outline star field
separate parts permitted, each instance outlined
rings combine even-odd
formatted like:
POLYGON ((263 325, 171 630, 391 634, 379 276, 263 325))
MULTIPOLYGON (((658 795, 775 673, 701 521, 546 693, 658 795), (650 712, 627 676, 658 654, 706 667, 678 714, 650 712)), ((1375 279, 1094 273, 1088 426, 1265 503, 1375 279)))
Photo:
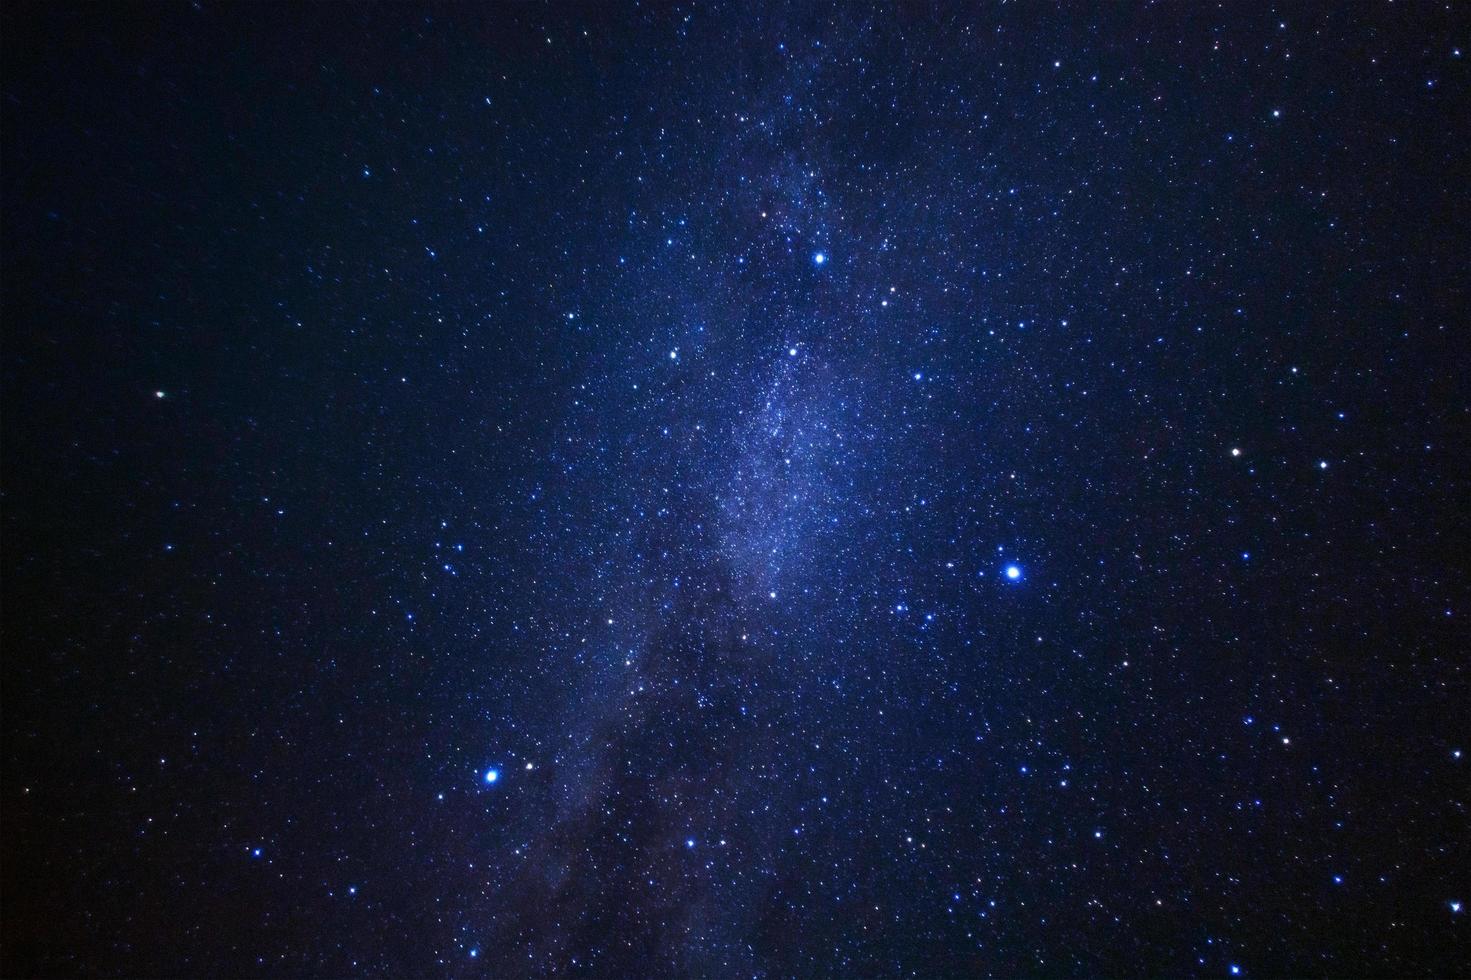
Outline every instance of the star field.
POLYGON ((3 439, 0 973, 7 975, 322 976, 1463 976, 1471 959, 1471 664, 1468 145, 1470 19, 1460 4, 1032 5, 41 5, 3 7, 3 439))

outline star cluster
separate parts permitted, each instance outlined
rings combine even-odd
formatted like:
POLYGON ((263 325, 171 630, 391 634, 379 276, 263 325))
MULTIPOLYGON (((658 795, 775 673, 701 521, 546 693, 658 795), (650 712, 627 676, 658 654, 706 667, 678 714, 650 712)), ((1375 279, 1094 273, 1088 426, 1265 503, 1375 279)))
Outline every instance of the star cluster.
POLYGON ((3 7, 3 738, 1 971, 7 975, 1445 975, 1466 971, 1471 858, 1468 470, 1468 21, 1460 5, 911 5, 89 6, 23 3, 3 7))

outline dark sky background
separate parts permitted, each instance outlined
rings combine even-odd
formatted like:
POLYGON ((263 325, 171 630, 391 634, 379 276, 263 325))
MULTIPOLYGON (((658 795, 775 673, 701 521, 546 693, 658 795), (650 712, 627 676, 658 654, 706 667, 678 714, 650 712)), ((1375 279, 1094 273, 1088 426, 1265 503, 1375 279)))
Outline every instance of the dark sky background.
POLYGON ((1467 301, 1471 286, 1471 18, 1462 4, 799 5, 8 4, 2 14, 3 540, 0 971, 7 975, 1199 975, 1465 975, 1471 960, 1471 414, 1467 301))

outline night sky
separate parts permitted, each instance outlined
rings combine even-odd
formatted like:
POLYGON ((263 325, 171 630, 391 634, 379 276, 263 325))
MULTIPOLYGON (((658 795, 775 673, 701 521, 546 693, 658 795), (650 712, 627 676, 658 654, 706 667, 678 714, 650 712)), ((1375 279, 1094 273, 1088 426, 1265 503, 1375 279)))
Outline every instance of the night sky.
POLYGON ((2 16, 3 268, 0 969, 5 975, 464 976, 1446 975, 1471 971, 1471 192, 1471 15, 1460 4, 897 5, 629 4, 469 7, 4 3, 2 16))

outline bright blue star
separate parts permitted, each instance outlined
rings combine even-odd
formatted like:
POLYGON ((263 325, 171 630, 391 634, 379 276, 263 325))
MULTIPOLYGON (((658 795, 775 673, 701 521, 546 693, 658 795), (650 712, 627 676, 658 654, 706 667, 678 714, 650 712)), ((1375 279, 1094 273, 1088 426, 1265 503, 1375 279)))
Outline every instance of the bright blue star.
POLYGON ((813 254, 812 260, 815 265, 821 266, 827 261, 827 257, 824 252, 818 251, 813 254))
POLYGON ((497 769, 491 768, 486 771, 484 775, 484 781, 488 784, 493 784, 499 779, 499 773, 497 769))
POLYGON ((1018 565, 1012 564, 1005 567, 1004 572, 1005 577, 1011 581, 1016 581, 1020 579, 1022 575, 1022 570, 1018 565))

